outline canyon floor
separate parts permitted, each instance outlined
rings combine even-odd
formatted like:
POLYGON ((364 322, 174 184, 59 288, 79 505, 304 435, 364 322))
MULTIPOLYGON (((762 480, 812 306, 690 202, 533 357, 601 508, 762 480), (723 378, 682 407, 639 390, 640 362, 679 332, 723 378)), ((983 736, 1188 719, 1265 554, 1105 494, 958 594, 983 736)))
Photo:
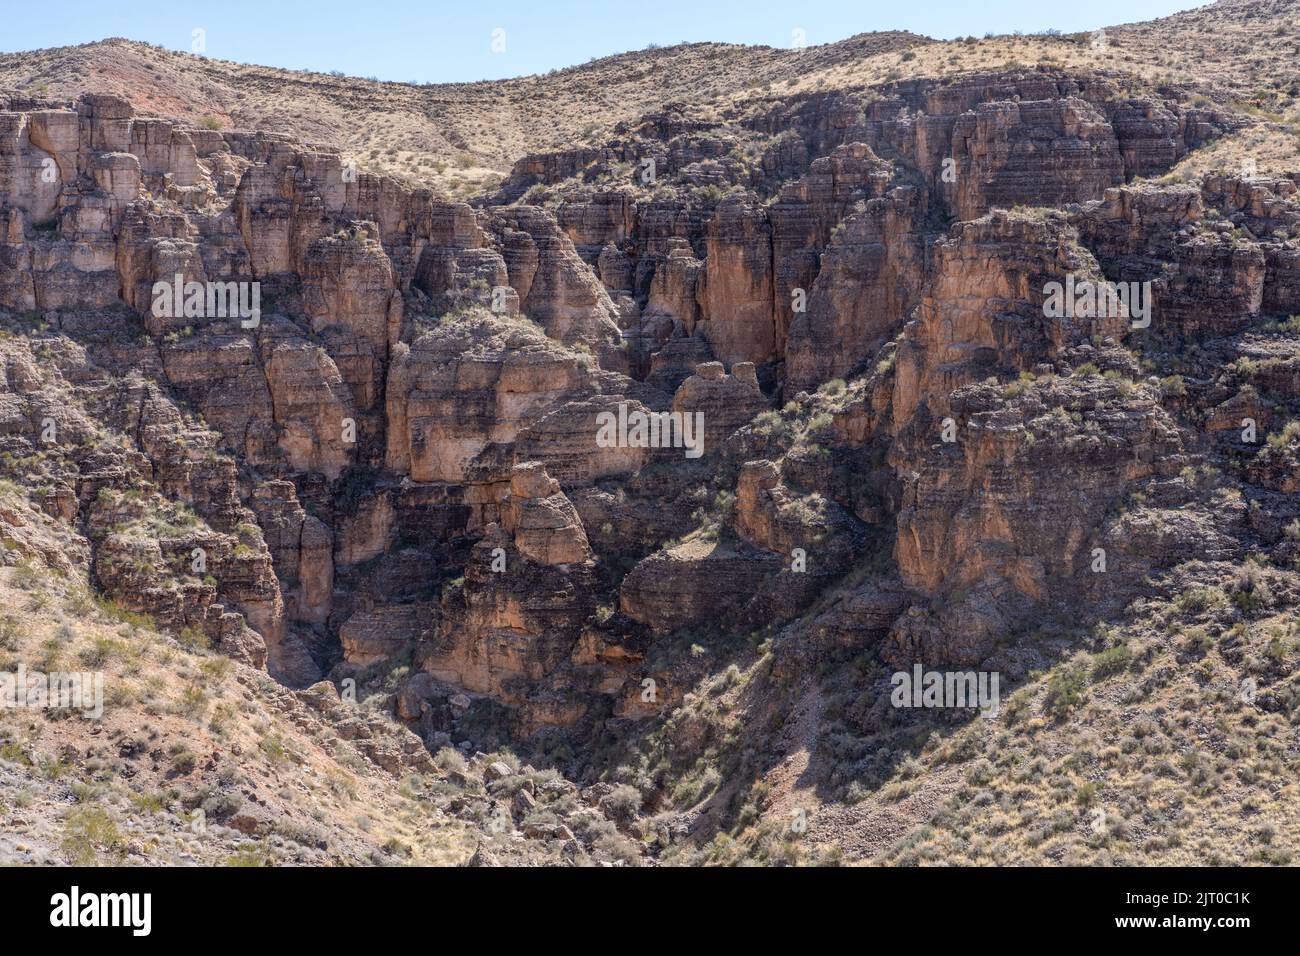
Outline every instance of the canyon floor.
POLYGON ((1223 0, 1160 20, 1079 34, 936 39, 880 32, 798 50, 699 43, 627 53, 542 76, 460 85, 404 84, 237 64, 122 40, 0 56, 0 674, 99 675, 103 713, 52 703, 0 708, 0 863, 39 865, 1293 865, 1300 825, 1300 2, 1223 0), (991 708, 897 694, 900 678, 932 672, 997 682, 991 708))

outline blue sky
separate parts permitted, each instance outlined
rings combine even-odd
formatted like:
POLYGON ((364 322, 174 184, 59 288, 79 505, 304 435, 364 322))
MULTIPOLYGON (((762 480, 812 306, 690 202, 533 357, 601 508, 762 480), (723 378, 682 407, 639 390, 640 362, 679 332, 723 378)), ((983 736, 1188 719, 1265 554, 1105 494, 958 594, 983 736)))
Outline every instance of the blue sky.
POLYGON ((127 0, 59 0, 55 3, 7 2, 0 52, 68 45, 119 35, 189 52, 195 28, 205 29, 206 54, 216 58, 282 67, 341 72, 395 81, 452 82, 519 76, 582 63, 592 58, 658 44, 709 40, 788 47, 794 29, 802 29, 810 46, 873 30, 904 29, 938 38, 1054 29, 1070 32, 1159 17, 1199 5, 1195 0, 1103 0, 1059 6, 1039 0, 1004 0, 997 4, 952 0, 907 3, 854 0, 549 0, 502 2, 487 0, 323 0, 302 4, 277 0, 228 0, 220 3, 134 2, 127 0), (495 30, 503 30, 504 51, 492 51, 495 30))

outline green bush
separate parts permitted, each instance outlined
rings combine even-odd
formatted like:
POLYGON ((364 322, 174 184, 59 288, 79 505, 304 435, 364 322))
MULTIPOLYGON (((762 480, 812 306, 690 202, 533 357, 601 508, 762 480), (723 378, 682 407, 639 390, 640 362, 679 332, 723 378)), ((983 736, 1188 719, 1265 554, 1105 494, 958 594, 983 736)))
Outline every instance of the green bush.
POLYGON ((116 825, 104 810, 96 806, 78 805, 69 810, 64 820, 64 832, 61 848, 70 865, 87 866, 97 864, 99 852, 117 853, 121 850, 125 842, 116 825))
POLYGON ((1162 397, 1168 398, 1183 397, 1186 393, 1186 387, 1184 381, 1181 376, 1174 374, 1161 379, 1159 387, 1162 397))
POLYGON ((1127 645, 1121 644, 1103 651, 1094 657, 1091 676, 1094 681, 1100 680, 1111 675, 1122 671, 1128 666, 1131 659, 1131 652, 1127 645))
POLYGON ((1044 703, 1045 711, 1055 717, 1061 717, 1081 705, 1084 699, 1085 687, 1085 677, 1081 671, 1074 669, 1063 669, 1055 673, 1050 679, 1044 703))

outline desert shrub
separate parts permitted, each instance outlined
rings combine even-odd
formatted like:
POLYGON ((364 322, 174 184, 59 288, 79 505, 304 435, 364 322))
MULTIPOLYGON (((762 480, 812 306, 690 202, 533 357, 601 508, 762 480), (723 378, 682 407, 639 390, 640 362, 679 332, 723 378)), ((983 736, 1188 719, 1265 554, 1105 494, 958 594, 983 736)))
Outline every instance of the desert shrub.
POLYGON ((1085 687, 1085 679, 1082 671, 1068 668, 1056 672, 1050 679, 1044 702, 1046 712, 1057 717, 1063 716, 1076 708, 1083 702, 1085 687))
POLYGON ((197 765, 197 756, 183 744, 176 744, 171 750, 173 770, 180 774, 184 775, 193 771, 197 765))
POLYGON ((79 659, 85 667, 93 669, 101 668, 109 661, 121 657, 126 651, 125 645, 120 641, 98 635, 93 640, 91 645, 80 652, 79 659))
POLYGON ((271 763, 275 765, 282 765, 290 761, 290 752, 282 737, 277 734, 272 734, 262 738, 259 742, 259 748, 271 763))
POLYGON ((1268 446, 1276 451, 1280 451, 1287 447, 1290 443, 1300 438, 1300 420, 1292 420, 1279 432, 1271 434, 1267 437, 1268 446))
POLYGON ((1183 397, 1186 393, 1186 387, 1184 381, 1181 376, 1174 374, 1161 379, 1159 386, 1161 396, 1166 398, 1183 397))
POLYGON ((1183 593, 1178 598, 1176 602, 1180 609, 1189 612, 1198 613, 1207 609, 1217 602, 1221 595, 1216 589, 1206 588, 1198 588, 1183 593))
POLYGON ((626 784, 619 784, 602 800, 602 805, 616 820, 626 823, 635 818, 641 807, 642 799, 640 792, 634 787, 626 784))
POLYGON ((464 756, 456 749, 448 746, 440 749, 434 756, 434 764, 443 771, 464 771, 467 765, 464 756))
POLYGON ((115 823, 101 807, 78 805, 69 810, 65 817, 61 847, 66 858, 71 865, 88 866, 97 864, 100 852, 118 853, 124 845, 124 840, 115 823))
POLYGON ((232 867, 265 867, 273 865, 274 861, 270 853, 258 844, 244 844, 236 852, 227 858, 226 865, 232 867))
POLYGON ((214 820, 221 820, 230 816, 240 809, 244 799, 241 794, 235 792, 213 794, 202 801, 201 808, 207 817, 214 820))
MULTIPOLYGON (((6 614, 0 617, 0 650, 16 650, 19 632, 19 623, 15 616, 6 614)), ((1296 522, 1297 526, 1300 529, 1300 522, 1296 522)))
POLYGON ((1127 645, 1121 644, 1098 653, 1094 658, 1091 675, 1094 682, 1124 670, 1128 665, 1131 659, 1131 652, 1127 645))

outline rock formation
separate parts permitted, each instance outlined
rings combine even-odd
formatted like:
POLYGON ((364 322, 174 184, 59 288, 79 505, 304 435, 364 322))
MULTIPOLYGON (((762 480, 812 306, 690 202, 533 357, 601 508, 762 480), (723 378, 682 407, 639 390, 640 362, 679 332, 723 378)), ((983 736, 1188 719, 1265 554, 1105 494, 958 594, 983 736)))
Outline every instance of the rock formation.
MULTIPOLYGON (((871 701, 887 668, 1001 669, 1025 680, 1043 621, 1090 625, 1148 599, 1190 560, 1273 562, 1235 606, 1293 596, 1300 388, 1300 204, 1296 176, 1149 179, 1252 121, 1163 87, 1135 89, 1113 76, 1046 65, 757 96, 716 111, 672 103, 604 133, 602 142, 521 157, 495 191, 466 203, 348 166, 340 153, 270 132, 220 131, 138 114, 122 96, 88 93, 66 109, 0 101, 0 195, 0 470, 31 487, 25 507, 0 503, 2 545, 90 579, 101 595, 194 646, 211 646, 335 712, 334 686, 357 680, 432 750, 491 733, 562 750, 654 724, 655 781, 756 731, 692 723, 734 684, 800 690, 799 708, 822 699, 808 681, 860 680, 871 701), (1053 287, 1126 290, 1125 306, 1052 306, 1053 287)), ((573 841, 521 785, 500 803, 527 839, 573 841)), ((841 705, 866 740, 905 721, 869 701, 841 705)), ((393 772, 427 761, 402 735, 366 751, 393 772)), ((484 792, 515 773, 481 762, 484 792)), ((749 700, 766 722, 795 704, 749 700)), ((602 773, 593 750, 572 758, 586 775, 602 773)), ((343 721, 350 739, 372 740, 360 717, 343 721)))

